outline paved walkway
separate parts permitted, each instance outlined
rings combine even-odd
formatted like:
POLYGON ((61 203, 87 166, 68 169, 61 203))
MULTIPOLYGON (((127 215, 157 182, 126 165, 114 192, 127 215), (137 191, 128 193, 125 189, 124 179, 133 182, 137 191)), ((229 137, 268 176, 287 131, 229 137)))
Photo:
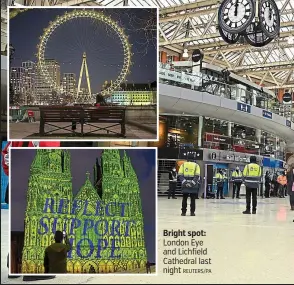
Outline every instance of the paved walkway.
MULTIPOLYGON (((62 139, 75 140, 84 139, 82 140, 94 139, 98 140, 99 139, 124 140, 120 137, 106 136, 93 135, 84 137, 72 136, 67 132, 60 130, 58 132, 66 135, 62 136, 56 136, 52 135, 47 137, 38 137, 39 126, 39 122, 35 123, 10 123, 9 127, 10 127, 9 131, 11 139, 40 139, 44 140, 57 139, 62 139)), ((156 140, 156 134, 143 130, 136 126, 133 126, 126 124, 126 139, 152 139, 156 140)), ((120 126, 117 126, 110 129, 114 131, 120 132, 120 126)), ((94 129, 89 126, 85 126, 84 131, 90 131, 94 129)), ((67 123, 58 123, 57 126, 64 127, 68 125, 67 123)), ((53 130, 54 127, 46 126, 45 131, 53 130)), ((99 124, 99 126, 105 127, 110 124, 99 124)), ((76 130, 79 131, 79 129, 76 130)))
MULTIPOLYGON (((158 206, 158 276, 151 275, 115 276, 108 275, 90 276, 59 276, 52 280, 33 282, 23 282, 22 278, 7 280, 6 260, 8 244, 8 210, 2 210, 1 221, 1 284, 21 284, 25 283, 40 284, 180 284, 184 283, 193 284, 294 284, 293 266, 294 254, 293 246, 294 232, 294 213, 289 210, 289 198, 281 199, 274 198, 268 199, 259 199, 257 215, 245 215, 241 213, 245 206, 245 199, 235 200, 228 198, 224 200, 197 200, 197 208, 195 217, 188 216, 180 217, 181 199, 171 200, 160 196, 158 206), (162 273, 164 265, 162 261, 164 257, 163 250, 169 247, 163 247, 163 230, 173 230, 199 231, 204 230, 206 233, 206 237, 194 239, 198 240, 202 239, 208 250, 207 258, 211 258, 212 265, 182 265, 182 267, 193 268, 206 268, 212 270, 212 274, 204 274, 196 273, 168 275, 162 273)), ((168 240, 177 240, 172 237, 168 240)))

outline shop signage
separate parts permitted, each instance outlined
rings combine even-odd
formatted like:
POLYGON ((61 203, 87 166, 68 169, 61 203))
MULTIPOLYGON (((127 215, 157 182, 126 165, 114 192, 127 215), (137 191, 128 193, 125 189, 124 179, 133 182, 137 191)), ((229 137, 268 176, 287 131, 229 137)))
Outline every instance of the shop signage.
POLYGON ((241 162, 245 163, 250 162, 250 158, 245 156, 246 157, 242 156, 233 154, 225 154, 222 156, 223 160, 237 162, 241 162))
POLYGON ((197 49, 195 49, 192 54, 192 61, 197 63, 198 62, 202 60, 204 56, 203 52, 201 50, 197 49))
POLYGON ((251 106, 247 104, 243 103, 237 102, 237 110, 244 112, 251 113, 251 106))
POLYGON ((286 120, 286 126, 290 128, 291 128, 291 121, 290 120, 286 120))
POLYGON ((175 71, 171 71, 163 68, 159 68, 159 77, 163 79, 179 82, 187 84, 200 86, 200 85, 202 82, 202 77, 201 73, 200 73, 193 75, 175 71))
POLYGON ((286 103, 290 103, 292 100, 292 94, 288 92, 287 92, 283 94, 283 102, 286 103))
POLYGON ((210 154, 210 159, 215 160, 216 160, 217 156, 218 155, 214 152, 210 154))
POLYGON ((272 112, 266 111, 268 110, 263 110, 263 117, 270 119, 272 119, 272 112))
POLYGON ((188 154, 193 156, 195 160, 203 160, 203 150, 192 149, 186 150, 188 149, 180 149, 179 152, 179 159, 187 159, 188 154))
POLYGON ((206 141, 211 142, 216 142, 222 144, 230 144, 231 142, 231 138, 229 137, 217 135, 211 134, 206 134, 206 141))

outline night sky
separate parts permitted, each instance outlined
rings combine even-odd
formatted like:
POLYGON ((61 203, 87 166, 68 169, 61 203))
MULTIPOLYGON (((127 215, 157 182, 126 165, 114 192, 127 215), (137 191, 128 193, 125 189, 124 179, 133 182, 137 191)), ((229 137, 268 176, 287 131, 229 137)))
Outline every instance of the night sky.
MULTIPOLYGON (((130 158, 137 175, 140 187, 144 220, 145 240, 149 262, 155 262, 155 255, 156 249, 155 247, 156 215, 155 170, 155 150, 151 149, 142 150, 138 149, 127 149, 127 154, 130 158)), ((11 149, 11 201, 10 205, 11 209, 11 231, 24 231, 24 220, 26 205, 26 196, 31 164, 35 156, 36 149, 11 149)), ((71 167, 73 190, 74 195, 78 192, 85 182, 87 170, 91 173, 90 178, 92 182, 93 174, 93 167, 98 156, 99 158, 102 150, 92 149, 71 149, 71 167)))
MULTIPOLYGON (((87 62, 91 84, 92 93, 100 92, 102 84, 106 81, 115 80, 121 71, 124 57, 121 42, 117 34, 105 24, 100 21, 95 21, 91 19, 81 18, 68 21, 57 28, 48 41, 45 51, 45 58, 55 59, 61 64, 61 73, 76 73, 77 82, 80 72, 83 52, 87 53, 87 62)), ((146 23, 151 19, 156 20, 156 9, 121 9, 109 8, 107 9, 95 9, 103 12, 117 22, 125 31, 129 38, 129 41, 132 46, 132 60, 133 64, 130 68, 130 73, 127 77, 127 83, 150 83, 156 80, 157 76, 157 49, 156 45, 157 31, 152 29, 146 30, 146 23)), ((20 66, 22 61, 30 60, 36 62, 37 45, 39 44, 39 38, 43 33, 44 28, 48 27, 50 21, 54 21, 58 15, 63 15, 66 11, 70 12, 74 9, 38 9, 29 10, 21 13, 10 20, 10 43, 14 46, 15 50, 14 58, 12 62, 13 67, 20 66)), ((83 77, 82 87, 86 87, 85 74, 84 72, 83 77)))

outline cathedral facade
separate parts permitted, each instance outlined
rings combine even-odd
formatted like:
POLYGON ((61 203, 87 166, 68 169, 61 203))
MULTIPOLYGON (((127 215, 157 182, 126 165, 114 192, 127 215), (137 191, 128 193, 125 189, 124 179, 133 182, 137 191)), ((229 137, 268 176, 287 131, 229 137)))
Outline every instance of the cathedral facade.
POLYGON ((66 231, 68 237, 72 245, 72 249, 68 254, 67 265, 68 273, 92 273, 139 272, 146 267, 147 257, 144 235, 144 226, 139 185, 136 173, 126 152, 121 156, 119 150, 108 149, 103 151, 101 158, 96 160, 94 167, 94 182, 90 181, 90 173, 86 174, 85 183, 75 196, 73 192, 71 170, 70 151, 61 149, 51 150, 38 149, 34 160, 31 166, 27 195, 27 205, 25 215, 25 237, 22 258, 22 273, 44 273, 43 263, 45 248, 54 242, 54 234, 56 230, 66 231))

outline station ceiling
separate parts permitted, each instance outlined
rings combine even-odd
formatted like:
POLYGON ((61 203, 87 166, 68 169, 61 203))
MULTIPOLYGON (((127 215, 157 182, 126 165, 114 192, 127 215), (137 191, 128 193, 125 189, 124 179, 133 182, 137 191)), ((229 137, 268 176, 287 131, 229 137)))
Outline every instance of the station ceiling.
POLYGON ((275 0, 280 11, 281 17, 281 22, 280 37, 276 39, 264 47, 254 47, 247 44, 227 44, 220 36, 216 27, 217 9, 219 4, 219 0, 110 0, 99 0, 95 1, 89 0, 29 0, 30 5, 35 6, 46 5, 71 5, 94 6, 96 5, 117 7, 122 6, 131 6, 140 7, 155 6, 160 8, 159 43, 160 50, 165 51, 170 55, 178 55, 183 53, 184 47, 190 51, 198 48, 204 51, 204 61, 224 68, 226 67, 233 72, 243 76, 251 81, 267 87, 271 89, 283 88, 290 89, 294 89, 294 0, 275 0))

